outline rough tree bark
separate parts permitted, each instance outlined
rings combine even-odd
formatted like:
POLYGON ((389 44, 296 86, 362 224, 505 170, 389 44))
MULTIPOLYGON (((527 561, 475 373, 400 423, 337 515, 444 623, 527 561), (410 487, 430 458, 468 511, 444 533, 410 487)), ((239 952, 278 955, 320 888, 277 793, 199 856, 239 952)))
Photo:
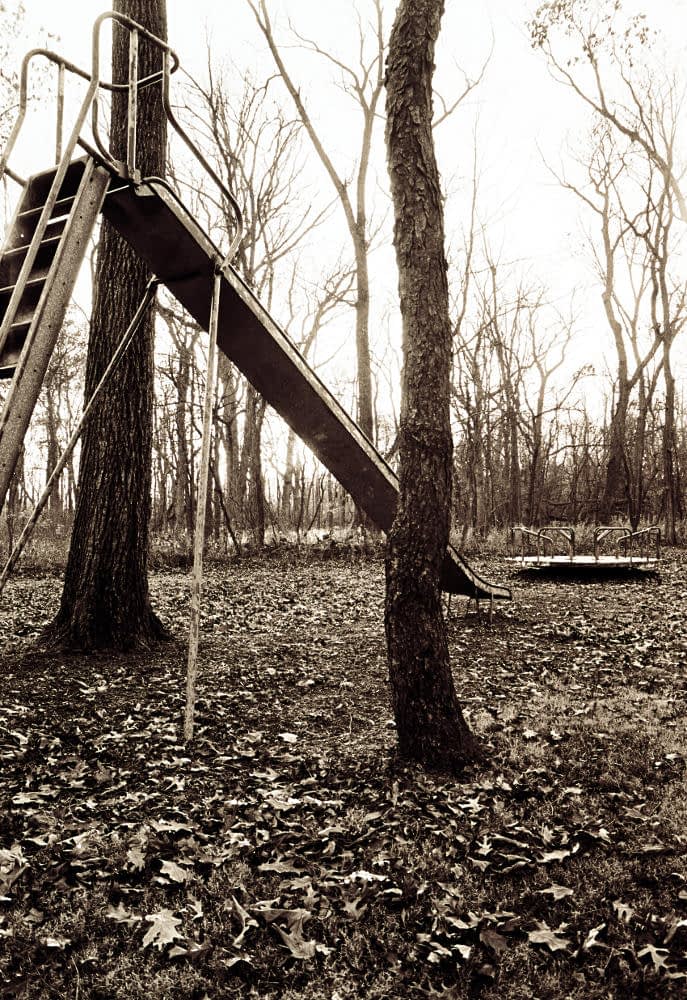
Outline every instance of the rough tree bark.
MULTIPOLYGON (((153 385, 153 309, 146 318, 88 424, 82 443, 78 494, 72 538, 60 608, 56 618, 46 631, 46 639, 64 647, 78 649, 147 647, 166 634, 152 609, 147 582, 148 529, 151 509, 150 497, 153 385)), ((89 397, 142 298, 149 275, 143 263, 116 232, 104 220, 98 253, 84 396, 89 397)), ((163 175, 165 166, 166 126, 159 87, 148 87, 139 93, 137 164, 144 175, 163 175)), ((113 8, 141 23, 158 37, 166 38, 166 0, 117 0, 113 8)), ((111 149, 114 157, 126 158, 126 97, 117 94, 112 109, 111 149)), ((128 33, 116 27, 113 32, 113 79, 124 82, 128 77, 128 33)), ((160 51, 141 40, 138 77, 147 76, 161 65, 160 51)))
POLYGON ((387 153, 395 218, 394 241, 399 272, 399 290, 403 326, 404 368, 399 439, 400 491, 397 513, 387 542, 385 623, 393 703, 400 754, 431 767, 456 771, 478 756, 478 747, 462 715, 454 687, 441 603, 440 570, 449 537, 452 451, 449 411, 452 328, 449 315, 447 269, 444 246, 442 195, 432 139, 432 84, 434 51, 445 0, 401 0, 391 35, 387 67, 387 153))

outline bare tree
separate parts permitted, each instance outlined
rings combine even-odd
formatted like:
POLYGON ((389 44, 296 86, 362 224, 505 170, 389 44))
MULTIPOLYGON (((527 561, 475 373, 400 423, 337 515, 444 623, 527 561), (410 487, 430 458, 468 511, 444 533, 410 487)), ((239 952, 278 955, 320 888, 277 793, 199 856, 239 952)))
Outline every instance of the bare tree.
POLYGON ((369 337, 370 288, 368 253, 370 240, 367 187, 374 127, 384 80, 384 34, 382 0, 371 0, 372 16, 369 24, 364 24, 360 16, 358 22, 359 44, 359 61, 357 66, 348 65, 310 40, 301 39, 307 48, 331 62, 341 74, 346 91, 352 96, 360 110, 362 121, 359 150, 353 185, 338 171, 317 130, 298 86, 287 67, 275 37, 265 0, 246 0, 269 47, 280 75, 290 95, 313 146, 331 182, 343 211, 353 246, 356 277, 356 336, 358 399, 357 422, 370 439, 374 441, 374 425, 369 337))
MULTIPOLYGON (((529 26, 533 46, 543 51, 556 76, 572 89, 589 108, 630 143, 640 147, 660 174, 675 200, 681 219, 687 223, 687 203, 681 186, 684 174, 672 157, 672 145, 664 143, 668 136, 659 128, 647 102, 647 93, 653 94, 650 104, 659 108, 670 95, 660 95, 660 85, 640 79, 641 63, 637 58, 638 51, 649 46, 652 33, 645 14, 635 14, 621 23, 621 0, 547 0, 538 9, 529 26)), ((668 93, 676 94, 675 85, 668 83, 668 93)))
POLYGON ((461 713, 452 679, 446 631, 441 605, 440 572, 449 536, 451 501, 452 447, 450 420, 450 384, 452 329, 449 311, 442 196, 432 137, 432 84, 435 45, 444 8, 443 0, 400 0, 390 40, 387 73, 387 151, 395 218, 394 243, 398 265, 404 351, 401 415, 399 436, 400 478, 399 504, 387 542, 385 623, 392 695, 401 755, 439 768, 458 769, 477 756, 477 745, 461 713))
MULTIPOLYGON (((280 272, 289 274, 289 263, 297 249, 301 248, 329 213, 329 206, 316 210, 306 198, 298 178, 301 171, 300 144, 301 123, 291 120, 270 100, 271 80, 259 85, 245 78, 240 100, 231 99, 226 78, 214 69, 208 52, 208 84, 195 86, 200 103, 195 113, 197 131, 205 138, 204 149, 245 208, 245 226, 235 265, 269 310, 272 305, 274 290, 280 272)), ((262 434, 266 403, 249 383, 242 387, 231 365, 222 358, 219 367, 220 401, 219 421, 223 427, 224 445, 234 450, 231 460, 234 500, 257 545, 263 546, 266 526, 262 457, 262 434), (237 393, 242 393, 242 421, 239 439, 237 393)), ((224 207, 205 189, 196 192, 204 202, 210 225, 231 226, 231 217, 223 217, 224 207)))
MULTIPOLYGON (((86 427, 81 450, 78 499, 60 609, 46 636, 54 642, 70 648, 126 648, 148 646, 166 634, 151 605, 147 577, 152 439, 153 374, 153 317, 149 315, 86 427)), ((105 221, 98 252, 94 303, 87 362, 85 396, 90 396, 144 293, 149 277, 143 261, 105 221)), ((158 87, 141 91, 139 106, 139 164, 145 173, 159 175, 164 173, 166 123, 158 87)), ((166 36, 166 10, 164 0, 118 0, 114 8, 142 24, 160 38, 166 36)), ((126 149, 127 121, 126 98, 113 100, 111 143, 116 156, 126 149)), ((113 78, 118 81, 129 79, 128 35, 116 26, 113 32, 113 78)), ((142 39, 139 67, 140 78, 160 70, 160 51, 142 39)))
MULTIPOLYGON (((663 477, 663 510, 666 540, 673 545, 677 540, 676 525, 681 513, 675 420, 675 378, 672 365, 672 352, 675 339, 687 320, 687 289, 680 273, 673 275, 675 203, 673 186, 667 182, 664 174, 660 174, 659 191, 655 194, 652 190, 650 171, 645 189, 646 203, 642 228, 639 232, 648 249, 651 280, 651 324, 661 342, 662 354, 661 372, 664 385, 664 415, 662 441, 663 477)), ((674 122, 669 129, 663 129, 666 136, 670 133, 669 160, 672 164, 675 130, 674 122)), ((645 421, 645 412, 640 415, 645 421)))
MULTIPOLYGON (((612 268, 615 250, 627 250, 634 265, 637 246, 629 247, 630 238, 623 234, 619 242, 610 237, 611 202, 616 200, 615 210, 636 243, 643 243, 643 291, 650 289, 650 319, 640 321, 652 327, 654 339, 647 358, 638 358, 632 375, 624 364, 620 350, 616 410, 611 422, 608 474, 601 505, 602 518, 612 510, 613 494, 623 475, 627 483, 629 450, 623 446, 623 410, 626 414, 632 387, 639 383, 644 404, 651 397, 645 394, 644 368, 660 345, 666 403, 663 442, 663 503, 667 538, 674 540, 679 495, 675 440, 675 394, 670 352, 676 335, 683 324, 684 293, 669 278, 669 263, 673 245, 672 231, 675 214, 687 223, 687 207, 682 186, 686 165, 678 160, 678 124, 681 120, 682 90, 652 53, 652 34, 645 15, 637 15, 623 21, 621 4, 615 0, 569 0, 565 3, 549 2, 542 4, 530 25, 533 45, 543 51, 553 72, 589 107, 597 122, 597 161, 593 182, 603 203, 593 206, 601 214, 606 266, 604 305, 617 348, 622 338, 622 309, 613 292, 618 287, 612 268), (630 177, 645 204, 636 207, 626 193, 630 177)), ((639 411, 639 431, 645 426, 646 412, 639 411)), ((635 319, 626 315, 625 326, 636 327, 635 319)))
POLYGON ((644 310, 650 277, 650 265, 645 246, 636 232, 644 208, 626 208, 627 192, 623 193, 623 181, 628 178, 629 162, 617 145, 606 124, 602 123, 594 127, 591 152, 586 168, 586 188, 566 180, 561 181, 597 216, 599 247, 592 237, 591 248, 598 277, 602 285, 601 297, 617 360, 614 403, 610 419, 605 483, 599 505, 599 516, 602 521, 610 520, 620 502, 626 502, 630 493, 631 471, 627 441, 627 418, 632 394, 660 346, 660 337, 655 329, 647 331, 644 310))
MULTIPOLYGON (((323 279, 321 290, 306 290, 307 306, 301 318, 301 334, 293 338, 304 358, 308 358, 320 333, 334 317, 342 303, 347 303, 352 287, 354 276, 352 271, 340 263, 323 279)), ((285 523, 289 524, 291 517, 291 503, 295 492, 297 472, 294 461, 295 437, 293 430, 289 428, 286 447, 282 490, 280 500, 280 512, 285 523)), ((300 302, 295 302, 302 297, 296 294, 295 279, 291 282, 288 299, 290 316, 288 327, 293 333, 297 314, 302 311, 300 302)))

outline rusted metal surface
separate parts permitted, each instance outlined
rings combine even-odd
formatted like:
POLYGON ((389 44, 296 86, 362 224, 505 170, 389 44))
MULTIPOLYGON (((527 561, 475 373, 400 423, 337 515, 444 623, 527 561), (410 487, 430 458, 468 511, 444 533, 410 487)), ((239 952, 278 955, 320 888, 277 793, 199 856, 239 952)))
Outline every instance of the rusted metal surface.
POLYGON ((131 343, 149 306, 154 298, 158 283, 156 279, 150 279, 144 297, 104 371, 84 407, 81 415, 63 451, 55 465, 31 514, 0 575, 0 594, 29 540, 41 514, 48 502, 54 488, 77 444, 90 415, 96 405, 105 386, 118 366, 131 343))
MULTIPOLYGON (((392 470, 319 379, 230 265, 241 241, 242 213, 236 198, 177 120, 170 101, 170 77, 179 67, 179 59, 168 44, 122 13, 109 11, 96 18, 92 35, 92 57, 90 74, 49 49, 34 49, 25 56, 21 70, 19 114, 0 160, 0 173, 22 182, 7 164, 26 115, 29 66, 34 58, 43 57, 58 66, 57 164, 38 212, 34 235, 14 267, 6 253, 4 261, 13 274, 0 331, 0 368, 3 350, 21 315, 27 336, 0 424, 0 502, 1 506, 82 258, 109 176, 106 169, 117 175, 104 213, 203 327, 208 329, 214 275, 221 270, 222 303, 218 319, 218 345, 347 489, 359 506, 385 531, 392 525, 399 485, 392 470), (158 177, 140 180, 135 161, 138 90, 160 82, 163 106, 171 124, 212 179, 233 211, 236 226, 228 251, 220 252, 192 219, 167 183, 158 177), (87 159, 92 191, 79 210, 72 210, 62 233, 53 222, 76 143, 91 151, 80 133, 89 111, 97 154, 104 165, 95 168, 92 155, 87 159), (98 90, 128 91, 127 163, 115 161, 99 132, 98 90), (129 80, 118 85, 100 79, 101 28, 109 19, 130 32, 129 80), (66 143, 62 139, 65 70, 89 81, 87 90, 66 143), (162 70, 138 80, 138 46, 140 37, 157 46, 161 53, 162 70), (122 185, 120 178, 133 178, 136 185, 122 185)), ((510 589, 484 581, 450 548, 443 568, 444 589, 477 597, 510 599, 510 589)), ((7 371, 16 359, 13 353, 4 359, 7 371)))
POLYGON ((83 173, 72 208, 58 242, 55 255, 45 280, 42 293, 31 318, 27 333, 16 367, 13 380, 0 419, 0 509, 3 503, 21 448, 73 290, 77 275, 111 178, 109 172, 89 158, 84 163, 83 173))
MULTIPOLYGON (((233 268, 224 265, 218 324, 218 345, 347 490, 355 501, 382 530, 390 529, 398 498, 398 478, 353 420, 317 376, 286 335, 233 268)), ((167 187, 151 179, 139 187, 121 185, 107 196, 102 212, 203 328, 208 330, 215 267, 219 251, 167 187)), ((447 554, 443 575, 444 589, 481 598, 510 599, 511 590, 480 578, 452 548, 447 554)))

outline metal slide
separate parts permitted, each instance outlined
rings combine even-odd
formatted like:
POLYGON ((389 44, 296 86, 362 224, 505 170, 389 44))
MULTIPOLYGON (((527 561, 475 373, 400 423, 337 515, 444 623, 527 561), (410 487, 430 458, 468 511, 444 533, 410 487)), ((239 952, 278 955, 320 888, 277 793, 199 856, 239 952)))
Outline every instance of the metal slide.
MULTIPOLYGON (((235 197, 177 118, 170 97, 170 79, 181 63, 167 42, 119 11, 105 11, 96 18, 93 28, 91 68, 87 71, 49 49, 31 49, 22 60, 18 115, 0 160, 0 178, 8 176, 23 186, 22 196, 0 259, 0 378, 12 378, 0 419, 0 509, 3 503, 85 250, 100 210, 202 327, 208 330, 214 277, 221 272, 217 344, 326 466, 380 529, 390 529, 398 499, 398 479, 370 442, 333 397, 230 264, 241 239, 241 211, 235 197), (216 186, 235 219, 235 231, 227 254, 222 256, 163 179, 142 178, 137 163, 137 121, 140 90, 159 85, 162 104, 168 123, 216 186), (25 181, 8 164, 28 111, 29 67, 40 58, 57 69, 55 167, 25 181), (126 95, 128 128, 124 161, 114 156, 99 123, 99 97, 105 91, 126 95), (102 29, 107 25, 129 35, 129 80, 115 83, 103 77, 100 57, 102 29), (68 131, 64 121, 66 74, 88 83, 82 101, 68 131), (159 68, 143 79, 139 74, 139 46, 142 40, 159 54, 159 68), (81 133, 89 116, 94 148, 81 133), (88 155, 75 161, 79 144, 88 155)), ((475 573, 452 547, 447 550, 441 582, 444 590, 490 600, 511 598, 510 589, 488 582, 475 573)))
MULTIPOLYGON (((4 499, 87 244, 98 215, 101 211, 203 328, 208 329, 214 270, 222 255, 166 183, 152 178, 137 184, 123 178, 93 154, 28 179, 0 261, 0 378, 12 378, 12 385, 0 419, 0 507, 4 499)), ((222 270, 217 344, 331 472, 378 527, 386 531, 390 528, 398 499, 398 478, 353 420, 336 400, 234 269, 226 264, 222 270)), ((441 572, 444 590, 481 599, 511 599, 511 590, 483 579, 450 546, 441 572)))
MULTIPOLYGON (((398 479, 374 447, 313 371, 289 339, 230 265, 223 268, 217 337, 220 348, 324 464, 377 526, 386 532, 391 526, 398 498, 398 479)), ((102 213, 145 261, 149 267, 204 329, 208 329, 214 267, 221 254, 165 182, 149 179, 137 186, 115 178, 103 205, 102 213)), ((449 592, 463 594, 479 599, 511 599, 510 589, 483 579, 450 546, 442 570, 442 587, 449 592)))

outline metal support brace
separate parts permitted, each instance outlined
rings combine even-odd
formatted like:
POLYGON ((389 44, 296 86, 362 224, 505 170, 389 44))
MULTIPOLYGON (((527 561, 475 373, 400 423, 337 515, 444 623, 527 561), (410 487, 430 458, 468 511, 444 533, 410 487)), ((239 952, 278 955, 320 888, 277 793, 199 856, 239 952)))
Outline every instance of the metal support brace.
POLYGON ((36 505, 0 575, 0 596, 3 591, 6 583, 30 538, 42 512, 48 501, 54 486, 66 465, 79 439, 87 421, 106 384, 118 366, 127 349, 130 345, 150 303, 154 297, 159 283, 158 279, 152 278, 148 283, 142 300, 129 326, 122 337, 109 363, 84 408, 80 418, 66 446, 47 481, 36 505))
POLYGON ((188 651, 186 699, 184 725, 184 737, 187 742, 193 738, 200 620, 203 577, 203 556, 205 532, 205 521, 209 474, 214 396, 217 362, 217 335, 222 272, 219 260, 215 265, 209 324, 209 339, 203 419, 201 453, 194 538, 194 554, 191 584, 191 608, 188 651))
POLYGON ((137 127, 138 101, 138 72, 139 50, 139 32, 135 28, 130 31, 129 42, 129 82, 127 124, 127 157, 126 161, 128 169, 131 173, 132 177, 136 178, 137 127))

